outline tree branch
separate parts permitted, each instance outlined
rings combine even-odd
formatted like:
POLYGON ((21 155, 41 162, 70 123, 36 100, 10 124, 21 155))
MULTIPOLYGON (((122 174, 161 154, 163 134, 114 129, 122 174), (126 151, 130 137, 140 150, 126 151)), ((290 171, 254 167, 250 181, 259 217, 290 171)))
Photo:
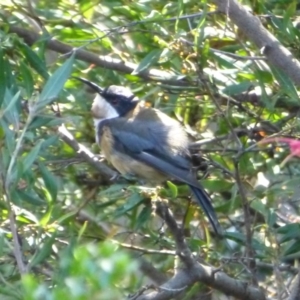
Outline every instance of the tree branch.
POLYGON ((290 294, 288 298, 288 300, 300 300, 300 266, 298 269, 299 271, 297 275, 295 277, 293 281, 290 294))
MULTIPOLYGON (((63 54, 71 55, 75 50, 75 55, 77 59, 90 63, 103 68, 115 70, 124 73, 130 74, 136 69, 138 65, 133 63, 113 58, 109 56, 105 56, 97 55, 88 51, 81 49, 77 49, 59 41, 54 38, 49 36, 47 43, 47 48, 53 51, 63 54)), ((148 69, 144 70, 137 74, 141 78, 147 80, 153 80, 162 82, 166 84, 174 85, 179 86, 184 86, 192 84, 183 79, 177 79, 178 75, 171 72, 155 69, 148 69)), ((17 34, 19 37, 23 38, 26 43, 31 46, 36 42, 43 38, 39 33, 15 26, 9 26, 9 32, 17 34)))
POLYGON ((258 48, 263 50, 263 53, 267 58, 270 64, 278 68, 286 74, 295 84, 300 85, 300 63, 293 56, 268 30, 264 28, 258 17, 255 16, 235 0, 213 0, 217 5, 219 10, 228 16, 238 27, 244 35, 254 42, 254 43, 258 48))
MULTIPOLYGON (((163 300, 170 299, 179 294, 188 287, 198 282, 202 282, 211 287, 224 293, 235 297, 239 299, 256 300, 266 300, 264 293, 258 288, 249 285, 248 283, 237 280, 230 277, 223 272, 215 268, 198 262, 193 256, 185 241, 182 230, 178 226, 172 214, 166 204, 162 202, 156 202, 156 213, 164 220, 175 239, 176 247, 177 252, 184 266, 182 269, 178 270, 172 278, 160 286, 154 287, 155 290, 146 294, 147 289, 143 289, 144 294, 140 292, 130 298, 132 300, 163 300)), ((151 285, 150 288, 154 288, 151 285)))

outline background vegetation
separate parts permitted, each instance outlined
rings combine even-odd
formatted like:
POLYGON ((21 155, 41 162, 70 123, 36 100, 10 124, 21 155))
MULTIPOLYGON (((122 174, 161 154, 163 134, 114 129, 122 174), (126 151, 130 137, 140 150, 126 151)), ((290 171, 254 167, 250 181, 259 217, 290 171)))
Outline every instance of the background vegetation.
POLYGON ((62 1, 1 1, 0 10, 0 206, 0 299, 220 299, 234 297, 238 299, 299 299, 298 261, 299 255, 299 163, 295 158, 280 166, 289 151, 285 146, 272 143, 257 147, 257 143, 268 136, 297 138, 299 127, 298 115, 300 104, 297 87, 300 83, 299 51, 298 1, 240 1, 240 5, 234 1, 155 1, 62 1), (190 136, 194 165, 204 186, 210 194, 225 233, 224 238, 216 237, 203 213, 191 199, 188 187, 169 182, 161 188, 151 188, 115 176, 115 172, 101 157, 95 144, 93 124, 90 114, 92 94, 71 76, 85 77, 104 87, 113 84, 128 86, 150 106, 158 108, 180 121, 190 136))

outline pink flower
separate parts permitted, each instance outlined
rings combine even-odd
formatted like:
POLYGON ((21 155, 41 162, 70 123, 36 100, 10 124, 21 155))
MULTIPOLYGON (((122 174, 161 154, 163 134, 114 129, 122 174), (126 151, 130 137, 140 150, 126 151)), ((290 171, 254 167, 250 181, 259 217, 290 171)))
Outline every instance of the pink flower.
POLYGON ((273 138, 267 138, 262 140, 257 144, 266 144, 275 142, 278 143, 287 143, 289 146, 290 150, 290 154, 282 161, 281 166, 282 166, 293 157, 296 156, 300 157, 300 140, 293 139, 291 138, 279 137, 275 137, 273 138))

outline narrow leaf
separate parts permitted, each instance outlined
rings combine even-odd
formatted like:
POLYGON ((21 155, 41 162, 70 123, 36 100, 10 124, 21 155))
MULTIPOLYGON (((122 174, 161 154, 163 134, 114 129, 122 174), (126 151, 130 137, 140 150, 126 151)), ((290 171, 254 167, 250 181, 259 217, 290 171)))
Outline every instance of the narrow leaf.
POLYGON ((139 229, 143 227, 147 223, 150 218, 152 211, 151 207, 149 206, 145 206, 139 214, 136 221, 135 225, 135 229, 139 229))
POLYGON ((163 50, 159 49, 157 49, 152 51, 144 57, 140 63, 137 67, 137 68, 130 74, 135 75, 139 73, 157 63, 163 50))
POLYGON ((38 205, 42 205, 46 204, 45 201, 40 198, 35 192, 31 191, 29 191, 15 190, 12 198, 14 203, 18 204, 19 206, 21 201, 24 201, 36 206, 38 205))
POLYGON ((5 66, 4 59, 4 54, 2 49, 0 49, 0 108, 2 103, 2 102, 4 98, 6 86, 5 66))
POLYGON ((272 72, 274 76, 286 94, 290 97, 295 101, 297 101, 298 104, 299 102, 299 97, 296 89, 293 83, 287 75, 285 74, 280 70, 275 67, 271 67, 272 72))
POLYGON ((40 58, 30 47, 25 44, 22 44, 21 48, 27 60, 31 67, 37 71, 44 79, 48 79, 49 76, 47 72, 46 66, 44 61, 40 59, 40 58))
POLYGON ((169 181, 167 181, 167 184, 169 188, 171 193, 171 197, 173 198, 177 198, 178 194, 178 189, 176 185, 169 181))
POLYGON ((6 122, 7 120, 9 124, 14 124, 15 126, 18 122, 19 118, 19 113, 16 105, 19 98, 20 92, 17 92, 14 97, 8 87, 5 92, 3 104, 2 105, 4 109, 3 113, 1 114, 0 115, 1 118, 5 116, 6 122))
POLYGON ((25 62, 21 62, 20 66, 20 70, 22 77, 22 82, 23 82, 27 97, 30 98, 33 92, 34 86, 34 82, 30 71, 26 64, 23 63, 25 62))
POLYGON ((41 147, 44 141, 42 140, 36 145, 34 147, 25 157, 23 160, 23 173, 25 173, 32 165, 36 159, 39 155, 41 147))
POLYGON ((141 203, 144 199, 142 198, 140 194, 136 193, 135 193, 133 194, 132 194, 123 206, 116 209, 115 214, 116 217, 120 216, 131 210, 141 203))
POLYGON ((54 73, 48 80, 37 102, 38 109, 42 108, 47 105, 51 103, 58 95, 64 86, 65 83, 70 76, 72 69, 74 58, 74 53, 62 66, 57 69, 54 73))
POLYGON ((2 116, 6 116, 4 115, 10 112, 15 112, 14 107, 18 100, 19 100, 20 92, 21 91, 18 91, 9 102, 7 106, 5 108, 2 114, 2 116))
POLYGON ((31 266, 32 267, 42 262, 48 257, 49 257, 52 252, 52 245, 54 244, 56 237, 57 233, 55 232, 54 232, 51 237, 44 241, 42 248, 38 252, 33 258, 30 264, 31 266))
POLYGON ((40 163, 39 164, 39 169, 46 187, 52 198, 52 201, 55 201, 57 196, 58 188, 57 179, 47 168, 44 164, 40 163))
POLYGON ((240 83, 230 85, 224 88, 222 92, 227 95, 232 96, 238 94, 240 94, 244 92, 248 91, 253 87, 253 83, 249 81, 245 81, 240 83))

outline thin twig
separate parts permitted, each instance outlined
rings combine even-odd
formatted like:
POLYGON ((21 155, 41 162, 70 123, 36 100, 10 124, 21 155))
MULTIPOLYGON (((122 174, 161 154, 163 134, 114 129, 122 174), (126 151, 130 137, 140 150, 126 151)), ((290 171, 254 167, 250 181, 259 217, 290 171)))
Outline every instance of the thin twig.
POLYGON ((251 220, 250 207, 249 203, 247 199, 246 192, 240 176, 238 160, 236 158, 234 161, 235 173, 235 177, 236 181, 242 201, 242 205, 244 213, 244 221, 246 233, 246 239, 245 243, 246 249, 247 266, 252 275, 252 283, 258 287, 258 283, 256 273, 256 265, 254 257, 255 257, 255 253, 252 245, 252 241, 251 220))
POLYGON ((115 241, 117 244, 123 248, 129 249, 130 250, 137 251, 141 252, 145 254, 153 254, 164 255, 168 255, 175 256, 176 254, 176 252, 172 250, 161 249, 161 250, 154 249, 150 249, 137 246, 130 244, 125 243, 121 243, 117 241, 115 241))
POLYGON ((12 233, 13 241, 14 246, 13 251, 17 264, 20 274, 26 274, 27 272, 27 268, 23 260, 23 256, 20 243, 16 225, 15 214, 12 206, 10 206, 9 218, 10 222, 10 228, 12 233))

